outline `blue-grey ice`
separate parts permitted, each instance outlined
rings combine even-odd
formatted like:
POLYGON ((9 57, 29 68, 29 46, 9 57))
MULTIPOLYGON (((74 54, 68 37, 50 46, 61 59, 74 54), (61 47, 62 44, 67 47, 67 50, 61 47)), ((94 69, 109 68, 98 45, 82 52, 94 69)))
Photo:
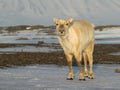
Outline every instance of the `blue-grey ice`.
POLYGON ((46 65, 38 65, 21 67, 2 69, 0 69, 0 90, 120 90, 120 73, 115 73, 115 69, 118 68, 120 68, 120 65, 114 65, 116 64, 110 65, 104 65, 106 64, 100 65, 94 65, 95 78, 92 80, 90 80, 86 78, 86 81, 79 81, 78 78, 79 73, 77 65, 73 67, 75 75, 75 79, 73 80, 66 80, 67 74, 68 74, 68 70, 67 66, 46 65))

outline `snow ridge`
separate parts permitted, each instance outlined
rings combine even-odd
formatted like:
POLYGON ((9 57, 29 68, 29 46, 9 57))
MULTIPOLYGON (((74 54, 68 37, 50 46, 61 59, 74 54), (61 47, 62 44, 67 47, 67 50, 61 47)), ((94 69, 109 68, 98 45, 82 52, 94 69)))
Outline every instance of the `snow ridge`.
POLYGON ((86 19, 97 25, 103 25, 110 24, 119 25, 120 21, 119 19, 120 11, 120 1, 118 0, 0 0, 0 13, 1 11, 0 18, 0 26, 17 25, 34 25, 38 24, 45 25, 53 25, 52 17, 62 18, 66 18, 64 19, 71 17, 75 19, 86 19))

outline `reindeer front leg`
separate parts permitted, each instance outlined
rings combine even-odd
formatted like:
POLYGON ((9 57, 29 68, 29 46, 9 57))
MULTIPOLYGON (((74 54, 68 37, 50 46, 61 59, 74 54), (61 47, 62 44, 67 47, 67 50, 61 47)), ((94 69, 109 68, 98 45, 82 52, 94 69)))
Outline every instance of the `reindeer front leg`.
POLYGON ((82 54, 80 53, 75 53, 75 57, 77 62, 77 66, 78 64, 80 74, 79 75, 79 80, 81 80, 85 81, 84 72, 83 74, 81 62, 82 54))
POLYGON ((74 75, 72 67, 72 59, 73 55, 69 54, 65 54, 67 59, 69 69, 69 73, 67 79, 68 80, 73 80, 74 79, 74 75))

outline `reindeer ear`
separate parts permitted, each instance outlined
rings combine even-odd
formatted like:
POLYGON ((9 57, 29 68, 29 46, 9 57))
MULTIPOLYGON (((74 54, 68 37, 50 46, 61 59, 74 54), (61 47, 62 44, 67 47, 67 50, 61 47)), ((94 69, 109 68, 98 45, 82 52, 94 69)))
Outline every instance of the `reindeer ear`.
POLYGON ((67 20, 66 24, 68 25, 72 23, 73 21, 73 19, 71 18, 67 20))
POLYGON ((53 19, 53 20, 55 24, 59 24, 58 23, 59 20, 56 18, 53 19))

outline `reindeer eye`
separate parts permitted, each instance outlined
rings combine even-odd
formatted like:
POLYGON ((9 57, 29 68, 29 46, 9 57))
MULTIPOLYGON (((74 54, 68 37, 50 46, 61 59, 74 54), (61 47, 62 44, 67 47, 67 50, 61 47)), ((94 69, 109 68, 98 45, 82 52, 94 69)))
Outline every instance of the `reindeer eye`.
POLYGON ((56 24, 57 26, 59 25, 57 24, 56 24))

